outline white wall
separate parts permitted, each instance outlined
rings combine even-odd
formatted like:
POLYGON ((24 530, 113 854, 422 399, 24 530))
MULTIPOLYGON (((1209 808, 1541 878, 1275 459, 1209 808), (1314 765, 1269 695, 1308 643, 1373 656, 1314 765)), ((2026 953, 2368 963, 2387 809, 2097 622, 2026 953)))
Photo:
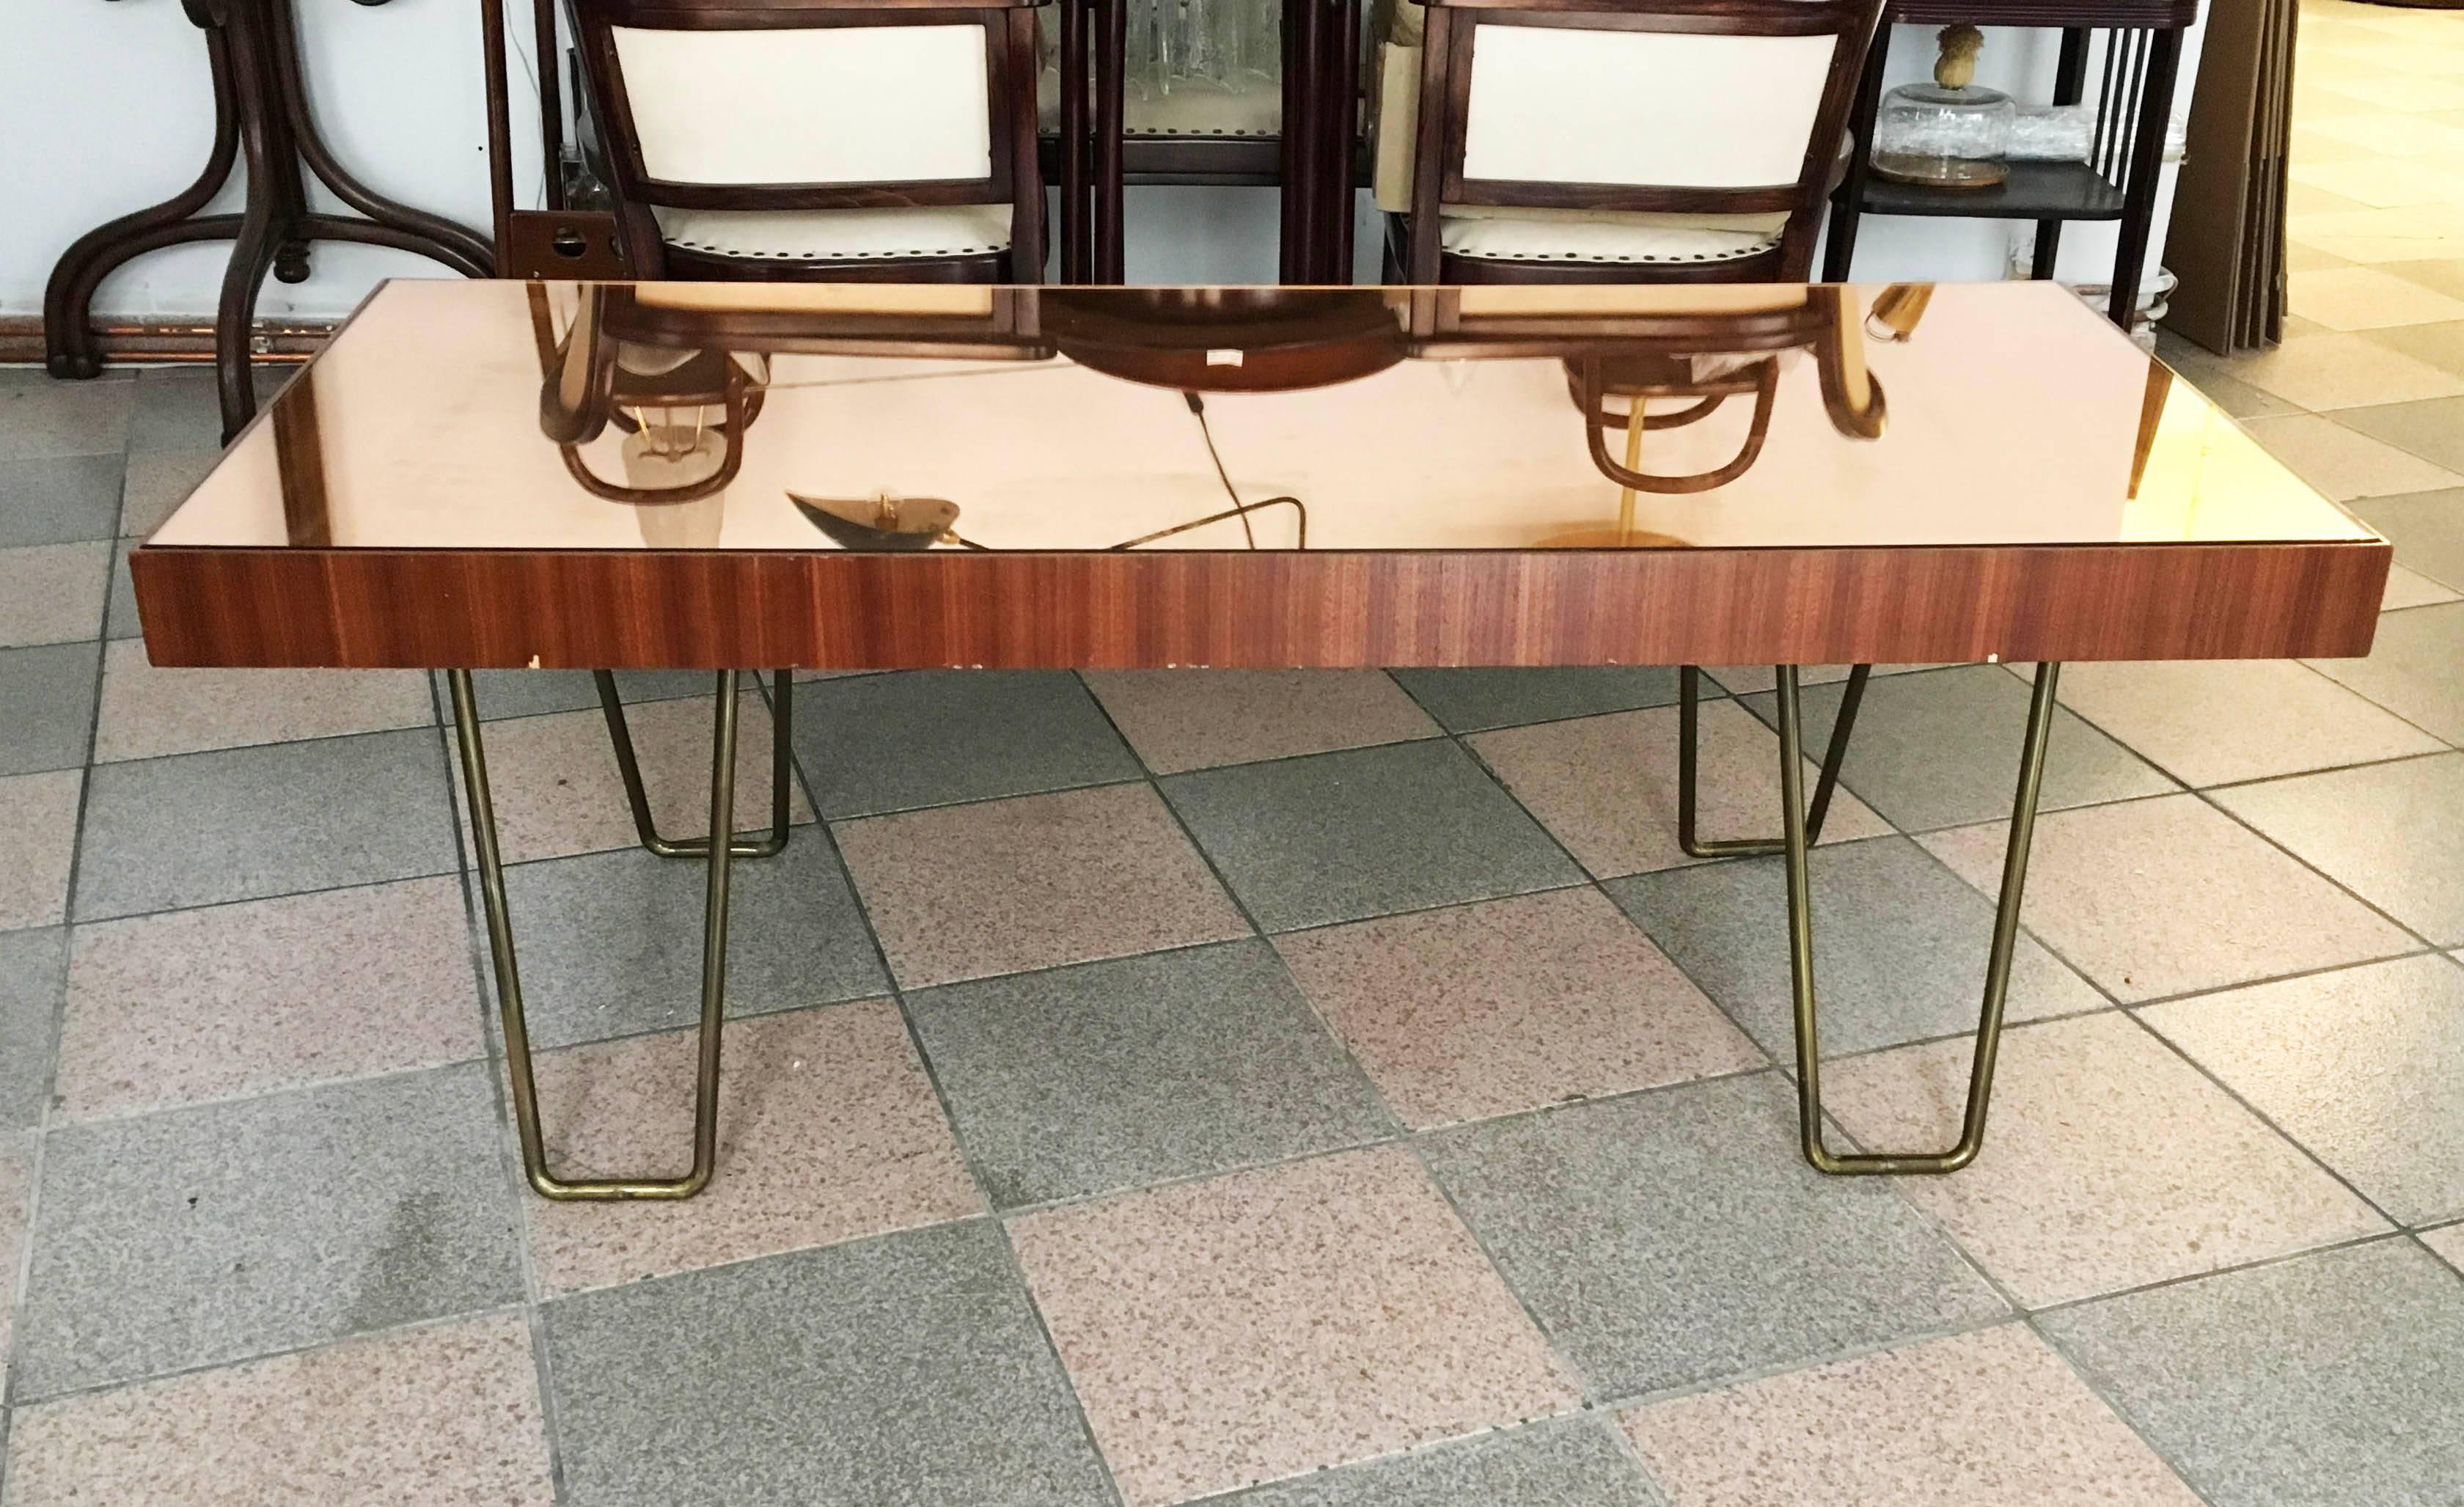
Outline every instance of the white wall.
MULTIPOLYGON (((99 223, 164 200, 194 182, 211 142, 213 113, 203 34, 188 23, 176 0, 3 0, 9 46, 0 55, 0 314, 38 311, 52 264, 73 240, 99 223)), ((297 7, 314 116, 343 164, 377 192, 485 231, 490 216, 479 34, 474 0, 395 0, 377 8, 328 0, 305 0, 297 7)), ((106 281, 96 302, 100 314, 209 316, 214 307, 228 243, 202 243, 142 256, 106 281)), ((310 281, 291 287, 269 279, 259 308, 266 315, 346 313, 383 276, 439 274, 437 265, 405 252, 318 243, 310 281)), ((527 4, 515 0, 517 183, 538 182, 536 103, 528 75, 527 4)), ((211 208, 238 208, 241 172, 211 208)), ((342 208, 310 181, 312 207, 342 208)))
MULTIPOLYGON (((0 314, 37 311, 53 260, 94 224, 174 194, 195 178, 210 140, 212 115, 202 37, 173 0, 0 0, 11 10, 10 49, 0 59, 0 314)), ((315 116, 341 159, 379 192, 485 230, 488 219, 484 107, 474 0, 396 0, 376 9, 336 0, 307 0, 297 5, 315 116)), ((1128 273, 1133 281, 1272 280, 1276 257, 1275 194, 1267 189, 1140 188, 1130 192, 1128 273)), ((1997 278, 2008 263, 2010 228, 1997 222, 1874 218, 1863 223, 1855 273, 1859 278, 1997 278)), ((102 315, 205 316, 214 307, 224 248, 210 243, 149 254, 114 275, 96 301, 102 315)), ((261 313, 317 317, 345 312, 382 276, 440 274, 436 266, 404 252, 319 244, 309 282, 292 287, 268 280, 261 313)), ((1990 30, 1978 77, 2026 99, 2049 96, 2057 40, 2050 32, 1990 30)), ((516 81, 517 183, 539 183, 527 3, 508 0, 516 81)), ((2101 281, 2111 261, 2112 230, 2089 225, 2066 231, 2062 274, 2101 281)), ((1891 83, 1929 73, 1934 47, 1927 30, 1901 27, 1892 43, 1891 83)), ((1377 229, 1364 201, 1358 238, 1363 277, 1375 277, 1377 229)), ((2178 111, 2195 70, 2195 36, 2178 111)), ((215 207, 236 207, 236 182, 215 207)))

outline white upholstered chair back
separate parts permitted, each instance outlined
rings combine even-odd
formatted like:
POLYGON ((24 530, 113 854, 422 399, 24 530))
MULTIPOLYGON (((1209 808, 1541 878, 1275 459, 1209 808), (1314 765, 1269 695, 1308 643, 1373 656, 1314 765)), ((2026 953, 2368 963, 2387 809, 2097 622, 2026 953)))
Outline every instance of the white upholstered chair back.
POLYGON ((1798 182, 1839 40, 1832 35, 1741 35, 1502 25, 1477 28, 1465 113, 1463 176, 1467 180, 1724 188, 1768 187, 1798 182))
POLYGON ((645 176, 659 183, 700 186, 814 185, 989 180, 994 170, 986 28, 978 23, 951 24, 673 31, 616 26, 610 34, 645 176))

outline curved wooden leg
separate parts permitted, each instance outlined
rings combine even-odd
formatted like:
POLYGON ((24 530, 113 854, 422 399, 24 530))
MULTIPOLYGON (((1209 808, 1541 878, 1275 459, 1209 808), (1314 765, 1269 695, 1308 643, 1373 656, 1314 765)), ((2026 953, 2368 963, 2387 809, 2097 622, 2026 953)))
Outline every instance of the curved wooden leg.
MULTIPOLYGON (((392 232, 390 239, 340 234, 328 229, 315 232, 320 236, 387 246, 424 255, 473 277, 489 277, 494 268, 494 250, 486 239, 445 218, 410 208, 379 195, 344 169, 319 135, 309 115, 291 5, 285 1, 269 7, 273 85, 300 160, 341 199, 378 227, 392 232)), ((319 216, 327 226, 354 223, 328 216, 319 216)), ((554 59, 540 59, 540 67, 554 67, 554 59)))
POLYGON ((215 328, 217 371, 224 442, 226 446, 257 412, 251 364, 253 312, 258 293, 283 240, 272 203, 259 199, 244 214, 222 285, 215 328))
POLYGON ((187 189, 158 205, 114 219, 79 237, 58 259, 47 283, 44 310, 47 370, 55 378, 85 379, 99 375, 101 365, 89 327, 92 296, 105 275, 136 255, 170 245, 234 234, 236 216, 216 216, 193 223, 187 218, 209 203, 229 178, 237 156, 240 125, 231 106, 231 62, 228 40, 219 29, 209 28, 205 33, 216 109, 215 135, 204 170, 187 189))

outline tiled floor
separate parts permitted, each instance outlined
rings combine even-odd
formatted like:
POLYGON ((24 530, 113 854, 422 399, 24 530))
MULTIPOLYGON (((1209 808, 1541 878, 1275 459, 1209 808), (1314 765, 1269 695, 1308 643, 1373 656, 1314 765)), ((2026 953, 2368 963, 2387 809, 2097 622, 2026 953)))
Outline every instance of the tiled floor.
MULTIPOLYGON (((1906 1184, 1823 1180, 1796 1157, 1778 874, 1771 861, 1693 864, 1673 841, 1674 679, 1657 672, 846 676, 798 688, 794 843, 739 869, 720 1176, 689 1206, 552 1207, 521 1189, 439 688, 417 675, 207 674, 148 667, 111 559, 199 474, 213 442, 209 383, 157 373, 69 387, 0 373, 0 1353, 8 1357, 2 1502, 827 1504, 1628 1507, 2455 1507, 2464 1485, 2464 481, 2443 404, 2463 398, 2464 227, 2409 200, 2430 171, 2464 173, 2464 19, 2331 3, 2312 9, 2303 96, 2302 324, 2279 353, 2182 362, 2400 547, 2378 653, 2353 665, 2075 666, 2065 677, 1991 1144, 1960 1177, 1906 1184)), ((1814 877, 1837 1139, 1942 1140, 1958 1107, 2025 681, 2010 668, 1946 666, 1877 678, 1814 877)), ((568 1168, 653 1171, 687 1144, 698 879, 635 849, 584 680, 482 678, 553 1154, 568 1168)), ((1769 826, 1775 794, 1767 671, 1728 670, 1705 716, 1705 827, 1727 836, 1769 826)), ((708 710, 698 677, 627 678, 662 821, 690 831, 708 710)), ((747 718, 744 811, 767 808, 767 690, 747 718)))

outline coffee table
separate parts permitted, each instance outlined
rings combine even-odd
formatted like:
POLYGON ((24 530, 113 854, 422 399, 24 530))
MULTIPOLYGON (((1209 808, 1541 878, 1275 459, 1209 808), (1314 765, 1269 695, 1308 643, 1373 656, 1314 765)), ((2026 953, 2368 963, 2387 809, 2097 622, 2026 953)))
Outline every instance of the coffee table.
POLYGON ((146 644, 157 666, 417 667, 448 671, 527 1176, 549 1198, 690 1197, 715 1170, 731 865, 786 843, 792 668, 1681 666, 1680 836, 1691 855, 1780 854, 1785 865, 1803 1153, 1828 1173, 1947 1172, 1981 1147, 2061 661, 2356 656, 2368 651, 2392 551, 2088 308, 2052 285, 1169 290, 497 283, 393 282, 373 295, 132 559, 146 644), (1938 1152, 1836 1151, 1824 1141, 1809 863, 1875 662, 2035 662, 1961 1137, 1938 1152), (642 844, 707 869, 694 1152, 684 1175, 568 1181, 548 1167, 472 669, 505 666, 592 668, 642 844), (1694 831, 1699 665, 1774 665, 1782 797, 1776 835, 1706 839, 1694 831), (709 834, 670 839, 654 829, 612 670, 698 667, 715 672, 709 834), (737 834, 734 788, 738 673, 775 667, 774 804, 766 833, 737 834), (1808 800, 1798 666, 1855 666, 1808 800))

